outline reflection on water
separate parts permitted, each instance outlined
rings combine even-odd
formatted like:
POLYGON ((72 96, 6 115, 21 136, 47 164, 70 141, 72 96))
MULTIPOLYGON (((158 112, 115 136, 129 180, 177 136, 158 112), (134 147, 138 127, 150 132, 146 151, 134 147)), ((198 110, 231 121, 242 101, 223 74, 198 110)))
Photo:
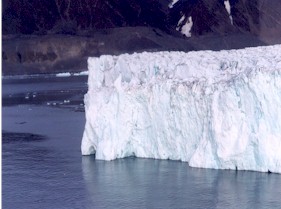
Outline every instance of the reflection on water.
MULTIPOLYGON (((133 158, 121 159, 109 162, 96 160, 91 156, 81 157, 79 150, 75 151, 67 149, 63 150, 48 146, 49 140, 14 140, 14 143, 3 143, 3 208, 96 208, 100 209, 107 208, 192 208, 278 208, 281 202, 280 198, 281 192, 281 175, 255 172, 237 171, 229 171, 191 168, 185 163, 177 161, 171 161, 133 158)), ((18 134, 16 136, 25 138, 29 134, 18 134)))
MULTIPOLYGON (((100 209, 105 208, 201 208, 278 208, 281 202, 280 198, 281 190, 281 175, 255 172, 217 170, 190 168, 185 162, 130 158, 111 161, 99 161, 90 156, 81 157, 79 149, 75 151, 65 146, 65 150, 59 149, 61 142, 55 143, 50 139, 42 141, 22 140, 16 140, 12 143, 3 143, 3 208, 96 208, 100 209), (55 144, 54 148, 49 144, 55 144)), ((70 138, 61 138, 66 143, 70 138)), ((23 139, 28 135, 22 134, 23 139)))
POLYGON ((206 169, 189 168, 186 163, 171 161, 129 158, 109 162, 101 161, 97 161, 92 157, 82 157, 82 168, 85 181, 89 194, 92 199, 93 208, 187 208, 278 208, 280 205, 280 199, 281 191, 280 187, 276 188, 276 185, 280 185, 281 181, 280 175, 254 172, 238 171, 229 171, 206 169))

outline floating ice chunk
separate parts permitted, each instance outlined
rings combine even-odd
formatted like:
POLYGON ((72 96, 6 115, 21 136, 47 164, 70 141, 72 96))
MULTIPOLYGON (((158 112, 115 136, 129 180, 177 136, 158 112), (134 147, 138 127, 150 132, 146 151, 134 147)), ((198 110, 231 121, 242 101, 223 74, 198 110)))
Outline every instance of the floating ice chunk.
POLYGON ((82 71, 82 72, 70 74, 72 73, 68 72, 60 73, 56 74, 56 77, 63 77, 78 76, 84 76, 88 75, 88 71, 82 71))
POLYGON ((56 77, 70 77, 71 75, 71 73, 67 72, 63 73, 60 73, 56 74, 56 77))
POLYGON ((216 52, 208 51, 191 52, 187 53, 179 52, 136 53, 131 55, 126 54, 118 56, 102 56, 98 58, 89 58, 88 63, 89 67, 88 90, 84 100, 85 104, 86 122, 81 148, 83 155, 95 154, 97 159, 110 160, 131 156, 150 158, 180 160, 188 162, 190 166, 208 168, 250 170, 281 173, 281 44, 276 46, 260 47, 216 52))
POLYGON ((72 74, 75 76, 84 76, 88 75, 88 71, 83 71, 81 72, 72 74))

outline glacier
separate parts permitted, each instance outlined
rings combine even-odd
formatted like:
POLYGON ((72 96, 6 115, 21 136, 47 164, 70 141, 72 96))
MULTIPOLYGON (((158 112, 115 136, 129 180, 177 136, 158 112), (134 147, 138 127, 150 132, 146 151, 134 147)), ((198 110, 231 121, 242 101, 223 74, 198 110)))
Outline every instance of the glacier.
POLYGON ((223 169, 246 170, 281 173, 281 45, 250 48, 236 50, 185 52, 164 52, 124 54, 117 56, 104 55, 98 58, 88 58, 88 65, 89 74, 88 81, 88 91, 84 98, 86 121, 81 147, 82 155, 88 155, 95 154, 96 159, 105 160, 112 160, 132 156, 144 158, 179 160, 187 162, 192 167, 223 169))

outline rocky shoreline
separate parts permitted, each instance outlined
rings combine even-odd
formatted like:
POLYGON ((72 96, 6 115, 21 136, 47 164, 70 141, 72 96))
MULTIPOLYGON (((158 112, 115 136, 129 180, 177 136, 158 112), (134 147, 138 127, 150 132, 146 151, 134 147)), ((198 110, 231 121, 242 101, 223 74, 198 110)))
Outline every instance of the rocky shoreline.
POLYGON ((87 58, 104 54, 118 55, 117 54, 145 51, 174 50, 190 50, 194 49, 188 44, 186 44, 184 39, 179 38, 175 38, 162 32, 160 30, 142 27, 137 27, 135 28, 121 28, 101 30, 87 34, 71 35, 55 34, 39 36, 33 35, 17 35, 3 36, 2 40, 3 44, 2 50, 3 70, 3 75, 34 74, 65 72, 78 72, 87 69, 87 58))

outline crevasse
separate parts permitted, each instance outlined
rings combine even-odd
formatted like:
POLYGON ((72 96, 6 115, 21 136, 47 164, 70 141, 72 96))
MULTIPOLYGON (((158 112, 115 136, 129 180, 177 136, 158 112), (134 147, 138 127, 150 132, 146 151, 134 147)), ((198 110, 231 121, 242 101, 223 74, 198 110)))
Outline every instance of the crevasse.
POLYGON ((136 53, 131 55, 126 54, 118 56, 104 56, 88 59, 89 76, 88 81, 88 91, 85 97, 86 124, 81 147, 83 155, 95 154, 96 159, 109 160, 131 156, 147 158, 179 160, 188 162, 190 166, 207 168, 249 170, 281 173, 281 45, 261 47, 216 52, 208 51, 191 52, 187 53, 177 52, 136 53))

